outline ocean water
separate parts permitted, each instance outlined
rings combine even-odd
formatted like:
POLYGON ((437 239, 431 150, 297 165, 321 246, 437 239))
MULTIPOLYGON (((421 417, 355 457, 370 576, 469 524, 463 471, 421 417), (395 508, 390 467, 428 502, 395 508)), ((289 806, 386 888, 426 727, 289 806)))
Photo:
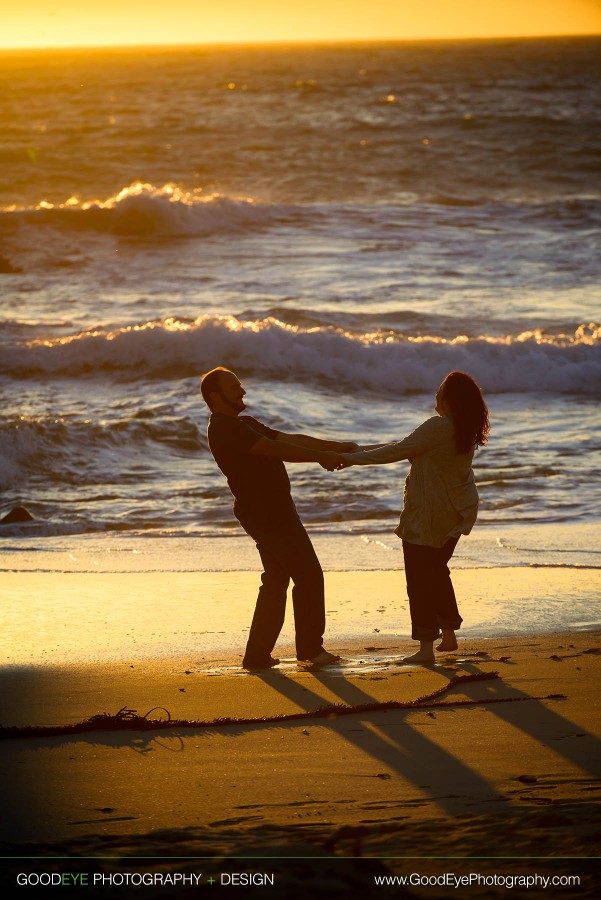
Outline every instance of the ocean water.
MULTIPOLYGON (((400 439, 432 412, 434 393, 448 371, 462 368, 479 380, 491 408, 491 442, 474 459, 482 512, 473 537, 461 543, 460 565, 600 565, 598 527, 601 504, 601 300, 599 248, 601 217, 601 40, 581 38, 318 46, 21 52, 0 53, 0 513, 24 503, 36 517, 28 526, 0 526, 0 569, 116 570, 151 567, 154 551, 177 570, 259 566, 250 540, 239 541, 227 486, 206 448, 206 410, 198 392, 198 375, 220 363, 235 370, 247 389, 248 412, 280 430, 369 442, 400 439)), ((403 463, 330 474, 313 465, 289 466, 297 505, 333 568, 399 566, 395 527, 406 469, 403 463)))

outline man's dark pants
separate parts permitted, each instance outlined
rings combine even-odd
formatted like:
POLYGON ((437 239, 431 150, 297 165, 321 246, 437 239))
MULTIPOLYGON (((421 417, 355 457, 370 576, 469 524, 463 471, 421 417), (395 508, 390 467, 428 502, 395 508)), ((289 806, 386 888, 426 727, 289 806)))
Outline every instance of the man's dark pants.
POLYGON ((459 538, 450 538, 442 548, 413 544, 403 540, 403 548, 407 589, 409 599, 413 640, 432 641, 437 639, 441 628, 456 630, 460 627, 462 619, 458 611, 455 595, 447 564, 453 553, 459 538))
POLYGON ((292 514, 279 520, 266 524, 244 521, 240 521, 249 535, 255 540, 264 569, 243 663, 245 665, 260 665, 268 662, 284 622, 287 591, 290 580, 294 581, 292 595, 296 637, 296 655, 299 660, 310 660, 323 651, 323 634, 325 630, 325 607, 323 571, 308 535, 298 516, 292 514))

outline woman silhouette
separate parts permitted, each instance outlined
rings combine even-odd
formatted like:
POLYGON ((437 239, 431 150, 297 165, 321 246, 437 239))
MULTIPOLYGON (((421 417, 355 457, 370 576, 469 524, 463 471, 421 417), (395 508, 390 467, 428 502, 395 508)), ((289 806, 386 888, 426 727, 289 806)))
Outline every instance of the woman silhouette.
POLYGON ((403 507, 396 533, 402 539, 413 639, 420 642, 420 650, 400 662, 428 665, 434 662, 433 642, 442 634, 442 640, 436 649, 445 652, 457 650, 455 631, 463 622, 458 610, 448 564, 460 536, 470 532, 477 518, 478 498, 472 467, 474 450, 487 442, 489 427, 488 409, 478 384, 464 372, 454 371, 446 376, 436 395, 435 408, 438 415, 427 420, 402 441, 366 448, 357 452, 342 454, 347 465, 387 464, 407 459, 411 465, 405 483, 403 507))

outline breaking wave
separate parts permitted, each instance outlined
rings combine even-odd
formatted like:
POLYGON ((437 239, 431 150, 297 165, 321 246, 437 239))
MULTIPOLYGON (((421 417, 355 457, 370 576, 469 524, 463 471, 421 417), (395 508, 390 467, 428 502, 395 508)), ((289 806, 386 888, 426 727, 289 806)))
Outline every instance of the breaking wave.
POLYGON ((114 372, 132 379, 154 377, 184 378, 194 376, 219 364, 256 377, 312 383, 332 382, 347 392, 376 391, 384 395, 428 391, 452 369, 462 369, 472 374, 486 391, 495 393, 535 391, 590 395, 598 392, 601 381, 601 324, 580 325, 572 334, 550 335, 535 330, 508 337, 411 337, 388 329, 357 335, 335 326, 300 327, 269 318, 250 322, 231 316, 204 316, 191 320, 172 318, 109 331, 100 329, 48 341, 35 340, 7 346, 0 362, 0 374, 11 377, 76 376, 114 372))
POLYGON ((1 213, 4 224, 47 225, 58 229, 81 231, 94 230, 130 237, 189 237, 247 229, 260 228, 287 217, 286 206, 262 204, 247 198, 234 198, 217 194, 206 195, 201 192, 187 192, 172 183, 159 187, 147 183, 137 182, 124 188, 117 194, 103 201, 84 202, 75 196, 58 205, 43 201, 34 209, 10 209, 1 213))
POLYGON ((525 197, 503 200, 468 195, 403 193, 395 195, 393 206, 377 198, 369 205, 341 203, 268 203, 249 197, 235 197, 198 190, 189 191, 173 183, 158 186, 144 182, 134 182, 107 199, 85 200, 73 195, 60 204, 43 200, 34 207, 23 208, 11 207, 0 210, 0 228, 22 225, 47 227, 70 232, 104 232, 131 238, 156 238, 200 237, 212 234, 259 230, 276 225, 295 223, 302 226, 320 222, 324 216, 364 220, 369 223, 379 222, 384 235, 391 221, 396 223, 401 210, 411 220, 411 209, 429 210, 436 216, 446 206, 451 217, 454 209, 472 208, 476 217, 484 210, 498 218, 513 221, 524 217, 560 223, 598 224, 601 219, 601 199, 594 195, 579 195, 544 199, 525 197))

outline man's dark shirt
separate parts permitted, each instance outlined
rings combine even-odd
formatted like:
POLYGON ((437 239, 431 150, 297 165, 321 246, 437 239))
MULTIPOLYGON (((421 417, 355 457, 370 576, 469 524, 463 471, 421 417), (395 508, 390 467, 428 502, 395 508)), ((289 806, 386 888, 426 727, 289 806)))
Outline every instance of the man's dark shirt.
POLYGON ((235 417, 212 412, 208 425, 208 437, 209 447, 217 464, 226 477, 231 491, 234 496, 234 514, 244 527, 271 524, 288 517, 296 512, 290 492, 290 483, 286 469, 282 461, 249 453, 252 448, 260 438, 276 439, 278 432, 266 426, 249 416, 235 417))

